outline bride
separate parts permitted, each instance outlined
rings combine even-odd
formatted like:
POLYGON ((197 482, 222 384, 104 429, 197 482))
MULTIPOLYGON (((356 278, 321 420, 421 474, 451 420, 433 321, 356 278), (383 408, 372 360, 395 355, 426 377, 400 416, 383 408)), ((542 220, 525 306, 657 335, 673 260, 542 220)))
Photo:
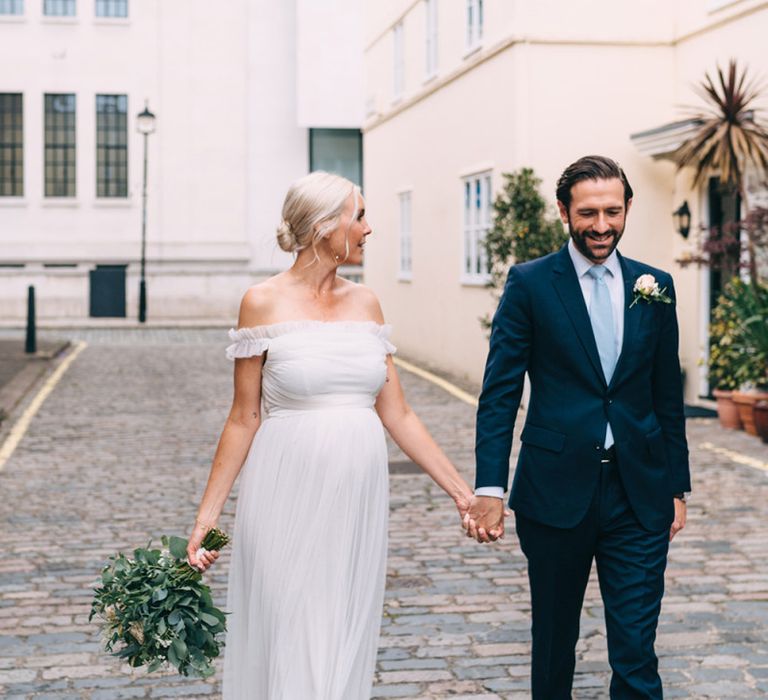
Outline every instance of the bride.
POLYGON ((204 571, 218 558, 217 552, 196 553, 206 531, 215 526, 237 476, 242 471, 234 530, 227 608, 229 615, 224 667, 224 700, 362 700, 370 697, 383 601, 386 567, 388 499, 387 449, 382 425, 401 448, 453 499, 463 520, 472 498, 471 490, 405 401, 391 355, 395 351, 374 292, 336 275, 340 264, 361 264, 366 238, 371 234, 360 190, 345 178, 317 171, 295 182, 286 195, 277 239, 281 249, 297 253, 293 267, 249 289, 242 300, 237 331, 231 330, 227 355, 234 360, 234 401, 222 433, 188 546, 189 563, 204 571))

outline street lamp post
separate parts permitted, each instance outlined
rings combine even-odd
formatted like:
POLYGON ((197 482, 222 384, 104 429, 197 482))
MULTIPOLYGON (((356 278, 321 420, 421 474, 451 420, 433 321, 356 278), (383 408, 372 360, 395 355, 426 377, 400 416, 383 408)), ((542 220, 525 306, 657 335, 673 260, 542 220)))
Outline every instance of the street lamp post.
POLYGON ((155 130, 156 117, 148 108, 146 101, 144 110, 137 115, 137 131, 143 135, 143 174, 142 197, 142 227, 140 273, 139 298, 139 312, 138 319, 140 323, 146 323, 146 281, 145 277, 146 257, 146 233, 147 211, 147 171, 148 149, 148 138, 155 130))

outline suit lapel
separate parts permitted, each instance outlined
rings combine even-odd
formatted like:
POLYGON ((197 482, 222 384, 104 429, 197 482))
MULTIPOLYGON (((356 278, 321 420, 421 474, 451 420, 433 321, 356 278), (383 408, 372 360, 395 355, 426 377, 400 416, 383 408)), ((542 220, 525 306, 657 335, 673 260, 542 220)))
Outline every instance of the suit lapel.
POLYGON ((630 310, 634 295, 633 288, 638 275, 631 264, 619 254, 619 259, 622 271, 624 290, 624 316, 622 348, 610 385, 613 386, 626 364, 631 344, 638 331, 643 309, 641 305, 637 305, 630 310))
POLYGON ((552 281, 556 291, 571 321, 575 331, 587 355, 602 384, 606 384, 588 312, 578 278, 566 246, 558 254, 553 270, 552 281))

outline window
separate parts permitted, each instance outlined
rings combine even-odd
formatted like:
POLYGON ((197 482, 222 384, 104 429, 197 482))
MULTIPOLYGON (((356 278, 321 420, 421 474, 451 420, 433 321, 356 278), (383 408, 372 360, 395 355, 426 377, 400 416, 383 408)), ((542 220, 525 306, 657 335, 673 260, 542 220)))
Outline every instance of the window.
POLYGON ((76 102, 74 94, 45 94, 45 197, 74 197, 76 193, 76 165, 75 106, 76 102))
POLYGON ((394 61, 393 84, 393 95, 395 100, 399 99, 402 95, 404 90, 404 75, 405 71, 404 54, 404 33, 403 22, 398 22, 393 29, 393 45, 394 61))
POLYGON ((0 15, 23 15, 24 11, 24 4, 23 0, 0 0, 0 15))
POLYGON ((44 15, 51 16, 76 16, 76 0, 44 0, 44 15))
POLYGON ((310 171, 322 170, 343 176, 362 187, 363 160, 362 141, 362 132, 358 129, 318 129, 312 128, 310 132, 310 171))
POLYGON ((97 159, 97 197, 128 197, 127 158, 127 95, 96 95, 97 159))
POLYGON ((488 260, 484 244, 485 236, 491 225, 492 203, 491 172, 487 172, 468 177, 463 180, 463 196, 464 200, 463 215, 463 256, 462 277, 464 282, 473 283, 485 283, 488 278, 488 260))
POLYGON ((412 241, 411 192, 404 192, 399 194, 400 214, 400 247, 399 270, 399 279, 404 280, 410 280, 412 275, 412 241))
POLYGON ((128 0, 96 0, 96 17, 123 18, 128 16, 128 0))
POLYGON ((426 60, 425 65, 427 78, 433 77, 437 71, 438 58, 437 35, 438 30, 437 21, 437 0, 425 0, 426 20, 426 60))
POLYGON ((480 45, 483 35, 484 13, 484 4, 483 0, 467 0, 467 15, 466 38, 466 45, 468 49, 473 49, 480 45))
POLYGON ((0 93, 0 196, 23 197, 23 124, 22 95, 18 93, 0 93))

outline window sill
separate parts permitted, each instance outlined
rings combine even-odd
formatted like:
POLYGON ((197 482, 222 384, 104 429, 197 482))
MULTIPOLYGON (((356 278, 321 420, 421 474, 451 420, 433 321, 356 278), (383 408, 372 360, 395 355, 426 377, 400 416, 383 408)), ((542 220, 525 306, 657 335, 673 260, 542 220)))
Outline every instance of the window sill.
POLYGON ((477 53, 483 48, 482 43, 478 43, 471 46, 466 47, 464 52, 462 56, 462 60, 465 60, 477 53))
POLYGON ((80 208, 80 202, 75 198, 53 197, 47 197, 42 200, 42 206, 46 208, 80 208))
POLYGON ((131 23, 130 18, 126 17, 95 17, 93 21, 94 25, 109 26, 129 26, 131 23))
POLYGON ((713 14, 734 4, 741 1, 739 0, 709 0, 708 4, 707 9, 708 14, 713 14))
POLYGON ((408 283, 412 282, 412 273, 408 272, 400 272, 397 277, 397 281, 399 282, 403 282, 408 283))
POLYGON ((28 206, 28 201, 23 197, 3 196, 5 197, 0 197, 0 207, 5 208, 22 208, 28 206))
POLYGON ((26 22, 27 20, 26 16, 22 14, 17 15, 9 14, 0 15, 0 23, 18 24, 26 22))
POLYGON ((438 71, 436 70, 432 72, 427 74, 426 74, 423 80, 423 85, 427 85, 432 82, 436 80, 438 76, 438 71))
POLYGON ((71 25, 78 24, 79 20, 77 16, 43 16, 40 22, 44 24, 61 25, 71 25))
POLYGON ((462 275, 460 279, 460 285, 468 287, 486 287, 490 280, 490 276, 478 276, 462 275))
POLYGON ((105 197, 101 198, 97 198, 92 201, 92 206, 95 208, 112 209, 117 209, 132 208, 135 204, 130 196, 128 197, 117 197, 111 198, 105 197))

